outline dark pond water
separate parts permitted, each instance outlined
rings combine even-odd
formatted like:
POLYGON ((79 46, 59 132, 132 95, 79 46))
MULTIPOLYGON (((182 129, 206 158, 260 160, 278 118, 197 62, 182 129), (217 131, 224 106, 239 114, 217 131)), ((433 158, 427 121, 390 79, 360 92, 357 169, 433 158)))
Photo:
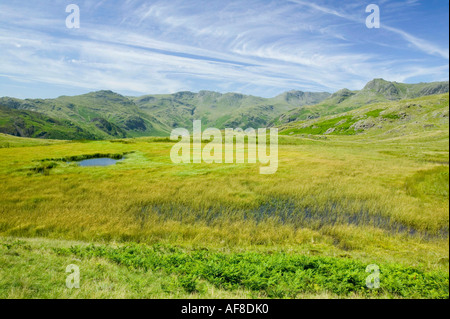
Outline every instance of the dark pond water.
POLYGON ((114 165, 118 162, 122 161, 124 159, 115 160, 117 159, 105 158, 96 158, 94 159, 90 159, 84 160, 79 162, 79 166, 85 167, 98 166, 109 166, 114 165))

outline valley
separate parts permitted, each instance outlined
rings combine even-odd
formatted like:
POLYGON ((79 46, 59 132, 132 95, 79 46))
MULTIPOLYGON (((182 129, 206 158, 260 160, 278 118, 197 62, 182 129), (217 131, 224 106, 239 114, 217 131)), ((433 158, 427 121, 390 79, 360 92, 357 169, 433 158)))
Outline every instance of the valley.
POLYGON ((176 142, 166 137, 140 137, 100 140, 49 140, 0 135, 0 252, 0 297, 5 298, 359 298, 448 298, 449 216, 449 168, 448 93, 391 101, 380 101, 344 112, 279 125, 279 170, 273 175, 259 175, 260 164, 218 163, 176 164, 170 160, 170 151, 176 142), (82 271, 82 289, 66 290, 64 282, 66 265, 76 263, 82 271), (366 266, 377 264, 381 270, 381 289, 368 289, 364 283, 367 277, 366 266), (124 158, 111 166, 83 167, 70 161, 101 157, 124 158))

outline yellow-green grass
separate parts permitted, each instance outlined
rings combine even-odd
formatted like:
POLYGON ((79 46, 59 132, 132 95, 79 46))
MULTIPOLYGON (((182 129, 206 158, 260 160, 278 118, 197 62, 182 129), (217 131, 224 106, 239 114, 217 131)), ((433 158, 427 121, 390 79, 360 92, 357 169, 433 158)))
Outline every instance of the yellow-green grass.
POLYGON ((444 182, 439 191, 419 192, 428 183, 433 183, 433 175, 448 174, 448 166, 424 161, 423 155, 440 148, 445 153, 445 146, 439 139, 433 143, 416 143, 414 149, 410 149, 406 140, 396 148, 391 142, 358 143, 341 138, 317 141, 291 138, 296 145, 280 145, 279 168, 275 175, 259 175, 259 164, 172 164, 169 155, 173 143, 161 143, 143 139, 130 140, 126 143, 112 143, 108 141, 84 143, 67 143, 30 148, 26 147, 0 149, 0 179, 2 183, 0 228, 3 235, 30 236, 91 240, 117 240, 151 242, 162 240, 187 244, 226 245, 296 245, 312 241, 341 242, 355 236, 359 238, 352 244, 369 253, 370 240, 388 242, 392 240, 399 246, 412 240, 426 246, 435 245, 440 252, 449 251, 440 244, 448 239, 448 194, 442 193, 449 185, 444 182), (54 161, 57 165, 46 174, 36 173, 34 169, 50 159, 99 153, 117 154, 133 152, 117 165, 108 167, 80 167, 76 164, 54 161), (319 218, 337 217, 335 225, 321 224, 319 218), (415 184, 410 181, 424 173, 432 178, 415 184), (365 225, 358 215, 364 215, 376 224, 365 225), (310 219, 300 220, 304 211, 310 212, 310 219), (410 236, 406 229, 416 233, 410 236), (361 244, 365 238, 368 243, 361 244))
MULTIPOLYGON (((0 148, 0 236, 11 237, 43 238, 102 243, 118 242, 165 243, 186 248, 198 247, 234 251, 288 251, 296 254, 350 258, 369 264, 388 262, 448 273, 449 242, 448 237, 449 217, 448 194, 448 131, 437 130, 424 133, 383 139, 367 136, 331 136, 327 139, 280 137, 278 172, 273 175, 259 175, 259 164, 172 164, 170 150, 174 144, 163 139, 143 138, 119 141, 63 142, 49 145, 0 148), (80 167, 75 163, 67 163, 57 159, 98 154, 127 154, 124 161, 110 167, 80 167)), ((91 291, 90 297, 137 297, 132 294, 98 294, 91 291)), ((27 297, 32 295, 20 290, 16 293, 6 292, 7 297, 27 297)), ((200 295, 204 297, 246 296, 232 294, 200 295)), ((168 296, 155 290, 153 297, 168 296)), ((174 292, 171 297, 184 296, 174 292)))
POLYGON ((0 133, 0 148, 20 147, 33 146, 39 146, 53 144, 59 144, 63 143, 63 141, 57 140, 43 139, 31 138, 26 138, 13 136, 2 133, 0 133))

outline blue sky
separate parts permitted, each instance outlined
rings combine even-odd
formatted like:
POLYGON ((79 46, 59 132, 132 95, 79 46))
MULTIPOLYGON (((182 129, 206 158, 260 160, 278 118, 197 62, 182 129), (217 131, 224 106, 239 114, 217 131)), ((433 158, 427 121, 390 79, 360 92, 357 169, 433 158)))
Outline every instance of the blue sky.
POLYGON ((22 98, 51 98, 63 95, 75 95, 103 89, 111 90, 126 95, 137 95, 206 90, 240 93, 271 97, 288 90, 319 91, 333 92, 342 88, 361 89, 365 83, 374 78, 411 83, 449 80, 449 0, 334 0, 309 1, 305 0, 275 1, 260 0, 150 1, 133 0, 117 1, 107 0, 63 1, 0 0, 0 96, 10 96, 22 98), (365 24, 367 5, 374 3, 381 8, 381 29, 368 29, 365 24), (66 7, 70 4, 77 4, 81 11, 81 27, 77 29, 66 29, 66 7))

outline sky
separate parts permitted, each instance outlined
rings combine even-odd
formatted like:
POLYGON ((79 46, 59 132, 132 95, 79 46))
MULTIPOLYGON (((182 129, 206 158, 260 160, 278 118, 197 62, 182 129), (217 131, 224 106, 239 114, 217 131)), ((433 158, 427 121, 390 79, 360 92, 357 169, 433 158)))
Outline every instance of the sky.
POLYGON ((272 97, 289 90, 317 92, 326 91, 331 93, 343 88, 358 90, 375 77, 392 81, 411 83, 449 80, 449 0, 443 0, 284 0, 182 0, 158 1, 126 0, 122 1, 104 0, 0 0, 0 95, 21 98, 53 98, 63 95, 77 95, 99 90, 111 90, 120 94, 132 96, 206 90, 221 92, 235 92, 265 97, 272 97), (367 28, 366 23, 366 8, 371 3, 380 7, 380 28, 367 28), (67 28, 66 19, 69 15, 65 7, 74 3, 80 8, 80 28, 67 28))

